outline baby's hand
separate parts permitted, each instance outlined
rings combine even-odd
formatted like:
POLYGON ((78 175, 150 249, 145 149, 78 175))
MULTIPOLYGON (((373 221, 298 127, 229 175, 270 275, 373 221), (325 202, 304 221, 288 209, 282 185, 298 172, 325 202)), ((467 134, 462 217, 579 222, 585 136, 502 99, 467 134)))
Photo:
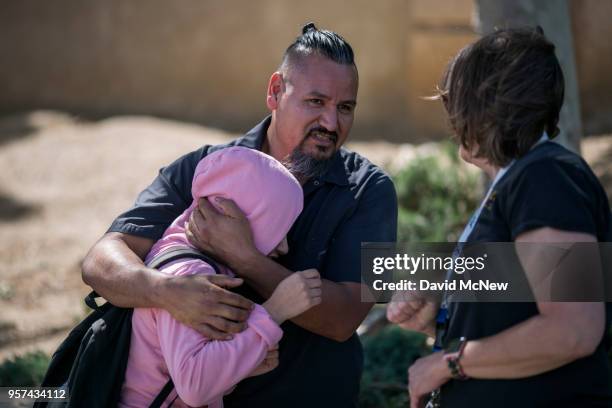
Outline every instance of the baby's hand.
POLYGON ((280 282, 270 298, 262 305, 279 325, 286 320, 290 319, 321 303, 322 290, 319 272, 315 269, 310 269, 300 272, 295 272, 280 282))

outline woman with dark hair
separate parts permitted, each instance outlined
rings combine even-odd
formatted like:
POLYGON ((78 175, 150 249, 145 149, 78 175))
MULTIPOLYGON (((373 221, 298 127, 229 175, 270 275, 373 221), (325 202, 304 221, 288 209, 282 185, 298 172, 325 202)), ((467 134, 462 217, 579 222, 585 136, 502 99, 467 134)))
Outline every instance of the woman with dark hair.
MULTIPOLYGON (((460 240, 465 243, 500 242, 555 244, 609 241, 610 207, 603 189, 589 167, 578 155, 551 141, 559 132, 557 125, 564 96, 564 78, 552 45, 540 30, 504 29, 485 36, 462 50, 449 65, 439 91, 464 160, 482 169, 493 181, 483 202, 464 231, 460 240)), ((457 407, 612 407, 610 370, 607 358, 606 308, 604 302, 544 302, 536 298, 536 302, 506 303, 449 302, 443 306, 424 301, 396 302, 388 308, 388 319, 406 328, 435 334, 442 350, 416 361, 409 369, 409 388, 412 408, 422 405, 432 392, 430 406, 457 407)))

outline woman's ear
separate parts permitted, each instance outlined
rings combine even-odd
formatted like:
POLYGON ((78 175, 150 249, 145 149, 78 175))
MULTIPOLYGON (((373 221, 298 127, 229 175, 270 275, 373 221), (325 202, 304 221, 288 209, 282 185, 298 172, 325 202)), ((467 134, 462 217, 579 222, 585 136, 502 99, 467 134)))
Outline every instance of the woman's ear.
POLYGON ((269 81, 267 92, 266 104, 271 111, 278 109, 278 101, 283 90, 283 86, 284 86, 282 74, 279 72, 274 72, 269 81))

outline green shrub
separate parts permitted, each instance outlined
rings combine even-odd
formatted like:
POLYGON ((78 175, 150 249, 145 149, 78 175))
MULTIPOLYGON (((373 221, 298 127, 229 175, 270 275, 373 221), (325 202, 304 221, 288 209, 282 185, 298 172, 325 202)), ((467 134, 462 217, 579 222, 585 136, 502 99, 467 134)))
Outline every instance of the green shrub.
POLYGON ((17 386, 37 386, 41 383, 48 366, 50 360, 48 356, 41 351, 37 351, 28 353, 24 355, 10 359, 0 365, 0 386, 4 387, 17 386))
POLYGON ((426 344, 426 336, 421 334, 404 330, 396 326, 387 326, 375 335, 361 337, 364 349, 364 371, 361 384, 361 391, 359 403, 360 407, 365 408, 375 407, 382 408, 406 407, 409 403, 407 392, 407 368, 417 359, 429 353, 430 349, 426 344))
POLYGON ((398 195, 399 216, 398 223, 398 242, 444 242, 456 240, 475 209, 482 194, 478 173, 468 171, 465 165, 460 162, 456 146, 449 143, 440 144, 439 154, 435 156, 420 156, 412 160, 402 169, 395 174, 394 181, 398 195))
MULTIPOLYGON (((398 195, 399 216, 398 223, 398 242, 444 242, 456 240, 478 204, 482 192, 478 172, 471 172, 458 160, 457 147, 449 143, 442 143, 436 156, 420 156, 412 160, 402 169, 395 174, 394 181, 398 195)), ((392 408, 409 406, 407 388, 407 369, 417 359, 430 353, 431 349, 425 344, 426 336, 417 333, 406 331, 396 326, 387 326, 375 335, 362 337, 364 348, 364 371, 361 384, 360 407, 392 408)))

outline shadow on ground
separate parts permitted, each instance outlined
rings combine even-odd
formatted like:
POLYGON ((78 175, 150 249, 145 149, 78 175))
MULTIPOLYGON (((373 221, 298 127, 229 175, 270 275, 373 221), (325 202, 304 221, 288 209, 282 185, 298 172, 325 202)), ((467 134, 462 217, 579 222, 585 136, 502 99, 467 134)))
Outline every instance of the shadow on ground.
POLYGON ((34 135, 39 128, 32 123, 29 114, 19 114, 0 119, 0 147, 11 142, 34 135))
POLYGON ((0 191, 0 221, 9 222, 14 222, 33 215, 41 211, 41 207, 36 204, 32 204, 21 202, 10 196, 0 191))

